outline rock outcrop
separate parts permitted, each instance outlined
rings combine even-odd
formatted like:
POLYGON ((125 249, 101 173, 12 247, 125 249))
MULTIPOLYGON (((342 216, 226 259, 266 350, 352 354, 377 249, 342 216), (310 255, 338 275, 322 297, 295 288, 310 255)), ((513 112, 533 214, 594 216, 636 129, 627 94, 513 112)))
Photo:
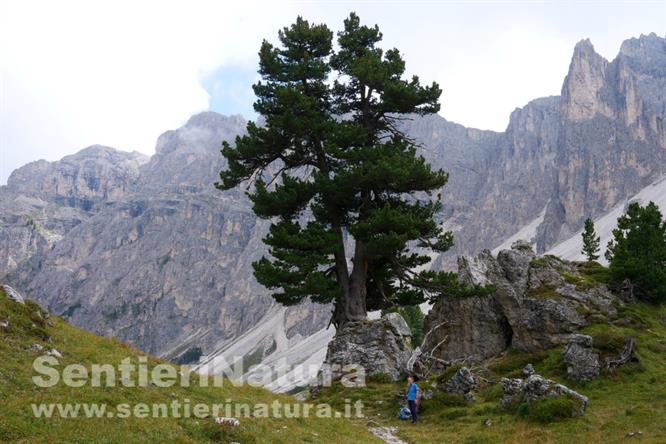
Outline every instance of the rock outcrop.
POLYGON ((387 376, 394 382, 399 381, 407 372, 407 363, 411 355, 409 328, 405 331, 406 321, 396 312, 377 320, 367 321, 350 322, 339 330, 333 340, 329 343, 323 370, 324 374, 319 376, 319 380, 326 379, 337 380, 346 373, 345 368, 352 366, 362 370, 366 376, 387 376))
POLYGON ((435 304, 426 318, 426 331, 432 330, 422 347, 425 352, 445 361, 465 360, 480 361, 498 355, 509 347, 525 351, 539 351, 567 342, 572 335, 588 323, 590 316, 613 317, 616 313, 613 303, 617 300, 604 286, 591 284, 583 278, 575 264, 566 262, 554 257, 537 257, 527 243, 518 240, 511 249, 501 251, 495 259, 487 250, 475 258, 462 258, 459 262, 459 278, 465 283, 471 285, 493 285, 496 290, 492 294, 460 298, 443 296, 435 304))
POLYGON ((463 396, 468 402, 474 401, 475 397, 471 392, 476 388, 476 382, 470 369, 466 367, 460 367, 444 385, 444 391, 448 393, 463 396))
POLYGON ((399 335, 405 338, 411 338, 411 331, 407 323, 403 317, 398 313, 387 313, 382 317, 385 319, 391 324, 395 332, 399 335))
POLYGON ((524 379, 515 379, 503 378, 500 382, 504 395, 500 402, 501 408, 514 408, 523 403, 527 403, 529 405, 546 397, 556 397, 565 396, 574 401, 574 406, 571 412, 571 416, 583 416, 589 402, 587 397, 561 384, 545 378, 540 375, 534 373, 524 379))
POLYGON ((575 334, 570 337, 568 342, 561 354, 562 360, 566 364, 568 377, 573 380, 581 382, 585 381, 589 381, 597 377, 600 369, 599 360, 599 355, 592 351, 593 340, 590 336, 579 334, 575 334))
POLYGON ((2 287, 5 293, 9 299, 15 302, 23 305, 25 302, 23 296, 11 287, 7 285, 2 285, 2 287))
POLYGON ((482 360, 499 354, 511 344, 512 336, 511 328, 501 306, 494 297, 474 297, 464 298, 443 298, 435 304, 426 319, 426 331, 441 323, 445 323, 434 331, 427 342, 422 345, 422 350, 429 352, 435 347, 434 355, 444 360, 449 361, 465 357, 475 360, 482 360))

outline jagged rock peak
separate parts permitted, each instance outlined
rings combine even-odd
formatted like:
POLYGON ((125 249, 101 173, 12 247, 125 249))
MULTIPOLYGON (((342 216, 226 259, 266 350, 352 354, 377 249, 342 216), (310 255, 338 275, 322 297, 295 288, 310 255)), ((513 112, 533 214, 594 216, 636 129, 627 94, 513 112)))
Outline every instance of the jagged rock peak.
POLYGON ((580 40, 576 45, 575 44, 573 57, 591 56, 598 55, 595 50, 594 46, 589 38, 580 40))
POLYGON ((232 140, 237 135, 244 132, 247 121, 240 115, 227 116, 211 111, 207 111, 192 115, 183 126, 175 130, 169 130, 159 136, 156 146, 156 154, 162 155, 174 152, 189 153, 212 153, 218 156, 222 140, 232 140))
POLYGON ((604 86, 608 61, 596 52, 589 38, 579 42, 575 47, 569 69, 562 88, 562 115, 569 120, 576 121, 586 120, 594 117, 597 113, 608 116, 612 115, 614 111, 600 98, 600 91, 604 86))
POLYGON ((547 96, 530 101, 523 107, 515 108, 512 112, 510 116, 507 132, 523 131, 536 132, 549 114, 555 114, 559 111, 560 96, 547 96))
POLYGON ((30 195, 38 195, 57 196, 69 198, 94 198, 117 199, 124 195, 136 180, 139 174, 139 168, 148 161, 149 157, 137 152, 127 152, 100 145, 92 145, 72 155, 67 156, 58 161, 49 162, 44 160, 29 163, 13 172, 8 179, 7 188, 12 191, 30 195))
POLYGON ((223 115, 213 111, 205 111, 192 115, 184 126, 187 127, 203 127, 215 129, 221 125, 245 126, 247 121, 243 116, 238 114, 229 116, 223 115))
POLYGON ((62 161, 67 160, 95 159, 120 160, 118 161, 131 160, 136 160, 143 164, 148 161, 149 157, 137 151, 130 152, 119 150, 115 148, 103 145, 95 144, 82 149, 76 153, 68 156, 63 157, 62 161))
POLYGON ((642 34, 637 38, 631 38, 624 41, 621 46, 620 50, 620 54, 632 57, 650 57, 666 53, 666 39, 659 36, 653 32, 646 35, 642 34))
POLYGON ((10 186, 23 179, 26 174, 30 175, 38 171, 42 171, 57 168, 61 165, 67 163, 75 163, 89 161, 101 162, 105 161, 115 164, 119 164, 126 163, 138 166, 148 161, 150 157, 137 151, 128 152, 120 150, 107 146, 96 144, 82 149, 76 153, 66 156, 59 160, 55 161, 49 161, 42 159, 28 163, 12 172, 8 179, 8 184, 10 186))

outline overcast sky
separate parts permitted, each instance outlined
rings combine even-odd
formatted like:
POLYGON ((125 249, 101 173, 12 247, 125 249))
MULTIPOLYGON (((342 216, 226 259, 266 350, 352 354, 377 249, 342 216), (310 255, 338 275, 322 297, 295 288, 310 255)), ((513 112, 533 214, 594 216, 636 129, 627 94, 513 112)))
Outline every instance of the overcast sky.
POLYGON ((559 94, 575 42, 590 37, 597 51, 609 60, 616 55, 623 40, 652 32, 666 35, 666 1, 531 1, 372 1, 282 2, 224 1, 54 1, 0 0, 0 184, 4 184, 12 170, 30 161, 40 159, 55 160, 95 143, 151 154, 158 134, 182 125, 190 115, 207 109, 251 117, 253 96, 250 86, 256 79, 257 50, 263 38, 275 42, 277 29, 291 23, 299 14, 312 21, 324 22, 337 32, 351 9, 357 11, 365 24, 378 24, 384 34, 385 47, 397 47, 403 52, 409 72, 418 74, 424 82, 438 81, 443 89, 441 114, 448 119, 468 126, 501 131, 506 127, 510 112, 537 97, 559 94))

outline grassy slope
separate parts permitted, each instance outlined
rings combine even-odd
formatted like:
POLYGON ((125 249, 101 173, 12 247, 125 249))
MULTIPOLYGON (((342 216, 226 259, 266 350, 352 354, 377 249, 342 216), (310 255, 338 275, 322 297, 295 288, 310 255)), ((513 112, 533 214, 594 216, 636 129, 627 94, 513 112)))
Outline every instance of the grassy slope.
MULTIPOLYGON (((89 367, 92 363, 118 365, 123 358, 141 355, 138 351, 116 340, 98 337, 71 326, 57 317, 46 321, 39 315, 40 307, 28 301, 24 307, 8 299, 0 287, 0 322, 9 319, 9 331, 0 330, 0 438, 0 442, 134 443, 139 442, 200 443, 218 442, 265 443, 319 442, 326 443, 377 442, 366 430, 365 422, 354 422, 344 419, 315 418, 283 419, 274 418, 264 419, 257 418, 241 419, 241 427, 227 428, 214 424, 213 418, 199 419, 150 418, 110 419, 64 419, 56 417, 49 419, 36 419, 29 405, 34 402, 58 402, 107 403, 114 406, 123 403, 169 403, 174 399, 189 399, 191 403, 223 403, 228 399, 245 403, 269 403, 276 399, 286 402, 295 402, 292 398, 274 394, 262 389, 247 387, 235 388, 229 383, 220 388, 183 387, 158 388, 153 386, 144 388, 93 388, 88 385, 81 388, 70 388, 60 384, 51 388, 39 388, 32 383, 32 362, 40 353, 30 349, 33 344, 42 344, 46 349, 55 348, 64 355, 60 365, 79 363, 89 367)), ((148 365, 152 366, 160 361, 151 358, 148 365)))
MULTIPOLYGON (((602 357, 616 353, 623 345, 623 335, 629 334, 636 338, 640 364, 631 364, 610 375, 603 373, 600 378, 586 384, 577 384, 566 379, 566 372, 559 360, 560 348, 533 355, 512 351, 490 363, 487 378, 497 380, 503 376, 518 377, 520 369, 528 362, 532 362, 538 373, 574 388, 589 397, 590 403, 584 417, 551 422, 544 424, 520 417, 513 412, 503 412, 497 408, 502 389, 496 384, 479 391, 477 402, 469 406, 457 398, 437 393, 434 399, 425 401, 420 423, 414 426, 395 418, 399 405, 397 395, 404 385, 369 383, 367 388, 353 390, 335 386, 324 391, 321 398, 339 406, 343 399, 351 397, 365 400, 367 414, 380 424, 399 427, 398 436, 411 443, 533 443, 602 443, 625 442, 627 433, 640 430, 644 434, 631 440, 641 442, 666 443, 666 306, 657 307, 641 304, 635 304, 622 308, 623 326, 610 326, 606 324, 591 325, 584 331, 592 335, 602 357), (483 424, 488 418, 493 422, 489 428, 483 424)), ((419 384, 427 390, 434 381, 423 381, 419 384)))

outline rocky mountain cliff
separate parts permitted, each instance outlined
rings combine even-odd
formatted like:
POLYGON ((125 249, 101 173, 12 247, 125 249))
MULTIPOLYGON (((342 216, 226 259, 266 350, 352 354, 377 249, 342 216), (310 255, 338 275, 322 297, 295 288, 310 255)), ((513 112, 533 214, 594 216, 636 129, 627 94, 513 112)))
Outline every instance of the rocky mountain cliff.
MULTIPOLYGON (((537 99, 514 111, 506 131, 501 133, 465 129, 435 117, 412 122, 409 128, 428 148, 426 155, 433 164, 451 172, 451 182, 445 189, 447 222, 456 232, 456 254, 467 253, 496 247, 521 228, 534 224, 531 240, 539 254, 576 233, 586 218, 600 216, 666 174, 666 40, 653 34, 625 41, 617 57, 610 63, 596 53, 588 39, 576 44, 567 77, 564 81, 561 96, 537 99)), ((455 254, 444 258, 451 267, 455 254)))
POLYGON ((55 162, 38 161, 29 163, 11 174, 7 185, 0 188, 0 276, 12 271, 21 263, 33 257, 44 255, 69 231, 108 204, 122 199, 134 186, 139 176, 139 168, 148 161, 148 157, 136 152, 132 153, 121 152, 112 148, 96 145, 55 162))
MULTIPOLYGON (((149 352, 184 361, 197 361, 200 355, 215 356, 249 330, 256 341, 249 351, 260 359, 294 344, 300 338, 323 331, 329 316, 329 307, 305 305, 277 311, 266 291, 252 277, 250 264, 266 250, 260 241, 268 224, 255 218, 241 190, 220 193, 212 185, 225 162, 219 153, 220 143, 244 131, 245 120, 206 112, 192 117, 183 127, 161 135, 152 158, 95 146, 56 162, 36 161, 15 171, 0 192, 0 275, 51 310, 96 333, 117 336, 149 352)), ((453 267, 457 255, 495 248, 519 231, 541 253, 577 232, 585 218, 603 215, 666 173, 666 41, 653 34, 624 42, 618 56, 610 63, 597 54, 588 40, 577 44, 560 96, 537 99, 514 111, 504 133, 465 128, 435 115, 406 122, 405 130, 423 144, 423 154, 433 165, 451 173, 444 191, 443 223, 455 232, 455 250, 434 260, 433 267, 453 267)), ((315 350, 302 351, 302 360, 315 350)))
MULTIPOLYGON (((48 306, 49 310, 97 333, 116 336, 135 344, 144 350, 173 358, 186 355, 195 361, 202 353, 214 350, 219 342, 234 338, 259 323, 273 302, 251 276, 251 265, 264 251, 261 241, 267 225, 255 217, 241 191, 220 194, 212 185, 224 163, 219 151, 221 141, 231 139, 244 130, 246 121, 239 117, 224 117, 212 112, 193 116, 181 129, 164 133, 158 140, 155 155, 149 158, 101 147, 91 147, 57 162, 34 162, 14 172, 2 192, 2 205, 5 209, 0 238, 3 242, 3 271, 9 273, 9 280, 48 306)), ((286 310, 283 322, 288 333, 308 335, 327 322, 326 307, 305 306, 286 310)))

